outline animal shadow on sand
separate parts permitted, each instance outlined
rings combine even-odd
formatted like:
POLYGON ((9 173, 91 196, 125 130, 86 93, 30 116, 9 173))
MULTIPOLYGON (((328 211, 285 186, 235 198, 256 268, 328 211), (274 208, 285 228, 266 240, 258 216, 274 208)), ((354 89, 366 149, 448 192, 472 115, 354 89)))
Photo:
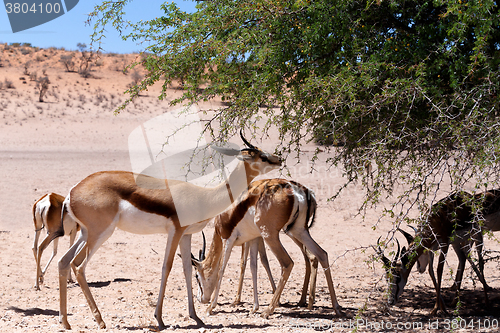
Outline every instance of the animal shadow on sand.
POLYGON ((23 309, 16 307, 12 306, 7 308, 7 310, 9 310, 13 311, 17 313, 22 313, 23 315, 28 317, 40 315, 53 316, 58 316, 59 312, 54 310, 48 309, 35 308, 23 309))
MULTIPOLYGON (((132 281, 131 279, 125 278, 116 278, 112 281, 104 281, 92 282, 88 283, 89 287, 98 288, 106 287, 110 285, 113 281, 113 283, 128 282, 132 281)), ((75 286, 79 286, 79 284, 75 284, 75 286)))
MULTIPOLYGON (((500 289, 490 289, 488 292, 489 304, 485 304, 484 292, 480 286, 476 289, 461 289, 459 294, 460 304, 457 308, 454 304, 455 291, 448 288, 443 289, 443 298, 449 313, 452 314, 457 312, 461 317, 475 317, 492 316, 496 317, 500 316, 500 289)), ((436 299, 435 289, 431 288, 427 289, 419 288, 406 290, 395 307, 403 309, 419 308, 428 313, 433 309, 436 299)))

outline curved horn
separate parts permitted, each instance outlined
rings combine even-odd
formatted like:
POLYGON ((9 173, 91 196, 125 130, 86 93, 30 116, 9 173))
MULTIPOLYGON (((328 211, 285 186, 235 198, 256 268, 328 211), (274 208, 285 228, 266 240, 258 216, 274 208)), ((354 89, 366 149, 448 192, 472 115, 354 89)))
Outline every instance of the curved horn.
POLYGON ((412 228, 414 230, 415 234, 418 234, 418 232, 417 228, 409 224, 408 223, 408 227, 412 228))
POLYGON ((199 259, 200 261, 204 261, 205 260, 206 244, 206 239, 203 231, 202 230, 203 243, 202 250, 200 250, 199 255, 199 259))
POLYGON ((414 238, 414 237, 407 232, 403 230, 398 228, 398 232, 399 231, 403 234, 406 239, 409 245, 410 244, 413 242, 414 238))
POLYGON ((240 130, 240 136, 242 140, 245 144, 248 147, 252 149, 257 149, 256 147, 251 144, 244 138, 243 133, 241 128, 240 130))
POLYGON ((398 247, 396 255, 394 259, 394 263, 396 263, 399 258, 401 250, 400 245, 400 244, 397 238, 396 237, 396 242, 398 247))
POLYGON ((381 235, 377 241, 377 251, 386 268, 386 269, 390 269, 391 265, 391 261, 384 255, 383 251, 380 247, 380 241, 381 235))

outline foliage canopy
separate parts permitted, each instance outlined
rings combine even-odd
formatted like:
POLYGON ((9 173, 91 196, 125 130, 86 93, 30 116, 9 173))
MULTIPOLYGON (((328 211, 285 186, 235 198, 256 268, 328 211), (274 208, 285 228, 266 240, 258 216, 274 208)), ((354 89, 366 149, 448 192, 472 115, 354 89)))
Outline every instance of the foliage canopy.
POLYGON ((161 98, 165 98, 166 88, 176 79, 183 78, 184 94, 172 103, 197 102, 221 97, 225 104, 213 114, 207 130, 217 123, 218 132, 211 134, 225 140, 235 133, 237 127, 254 125, 257 118, 268 122, 259 131, 264 134, 272 125, 278 128, 282 142, 281 153, 299 152, 302 143, 308 140, 335 145, 328 151, 331 165, 343 165, 349 182, 361 178, 367 190, 367 203, 377 202, 381 196, 391 195, 396 184, 403 185, 406 190, 396 203, 423 203, 426 196, 437 191, 446 176, 451 184, 450 190, 469 188, 480 190, 496 185, 499 178, 500 141, 498 116, 500 99, 500 15, 497 0, 437 0, 425 1, 391 0, 387 1, 337 0, 268 0, 246 1, 213 0, 199 2, 195 13, 182 12, 175 3, 164 3, 159 17, 151 21, 129 22, 125 20, 125 1, 105 1, 89 16, 94 22, 94 43, 98 43, 105 33, 105 27, 110 24, 120 31, 132 28, 123 38, 150 42, 141 61, 148 73, 142 82, 129 90, 130 97, 126 104, 158 80, 164 83, 161 98), (364 168, 368 162, 373 163, 373 169, 364 168))

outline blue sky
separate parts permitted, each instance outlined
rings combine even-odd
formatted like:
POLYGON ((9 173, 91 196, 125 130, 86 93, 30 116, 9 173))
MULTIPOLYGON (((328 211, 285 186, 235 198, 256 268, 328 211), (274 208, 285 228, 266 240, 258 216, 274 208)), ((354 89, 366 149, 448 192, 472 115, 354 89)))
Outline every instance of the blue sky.
MULTIPOLYGON (((70 50, 77 50, 76 43, 83 43, 90 45, 90 36, 92 32, 92 27, 85 25, 87 14, 93 10, 94 6, 102 2, 98 1, 80 0, 78 4, 72 10, 61 16, 51 21, 30 29, 15 33, 12 33, 9 20, 4 6, 0 4, 0 43, 30 43, 34 46, 45 48, 51 47, 64 48, 70 50)), ((166 0, 134 0, 125 7, 126 17, 132 21, 146 20, 160 16, 162 12, 159 6, 166 0)), ((128 53, 140 51, 145 47, 131 41, 123 41, 115 30, 109 27, 107 35, 102 46, 105 52, 128 53)), ((180 8, 186 11, 195 11, 196 1, 175 0, 180 8)))

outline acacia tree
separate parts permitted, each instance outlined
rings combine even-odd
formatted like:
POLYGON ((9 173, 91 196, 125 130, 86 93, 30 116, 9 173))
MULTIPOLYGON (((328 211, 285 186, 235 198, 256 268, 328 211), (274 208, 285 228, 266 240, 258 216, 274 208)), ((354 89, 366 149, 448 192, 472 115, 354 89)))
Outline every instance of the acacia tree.
POLYGON ((500 171, 499 98, 500 70, 500 15, 496 0, 371 1, 353 0, 269 0, 247 1, 212 0, 199 2, 194 13, 183 12, 173 3, 163 3, 157 19, 137 23, 126 21, 126 1, 105 1, 91 13, 89 20, 94 22, 93 43, 99 43, 109 23, 121 32, 132 28, 123 38, 150 42, 141 61, 147 72, 144 79, 128 91, 129 97, 120 110, 149 86, 159 81, 164 83, 160 99, 165 97, 167 88, 175 78, 183 77, 185 93, 172 104, 221 98, 225 103, 211 115, 206 128, 216 139, 225 140, 243 126, 255 126, 257 119, 266 119, 266 125, 258 130, 264 134, 273 126, 279 130, 281 141, 280 154, 300 153, 301 145, 309 140, 335 144, 328 150, 329 164, 344 167, 347 183, 361 179, 366 189, 366 205, 392 195, 396 185, 404 186, 404 194, 394 199, 394 207, 387 212, 398 215, 397 224, 404 222, 409 208, 423 208, 433 203, 444 178, 452 185, 446 191, 466 189, 481 190, 497 185, 500 171), (366 168, 367 163, 373 164, 374 168, 366 168))

